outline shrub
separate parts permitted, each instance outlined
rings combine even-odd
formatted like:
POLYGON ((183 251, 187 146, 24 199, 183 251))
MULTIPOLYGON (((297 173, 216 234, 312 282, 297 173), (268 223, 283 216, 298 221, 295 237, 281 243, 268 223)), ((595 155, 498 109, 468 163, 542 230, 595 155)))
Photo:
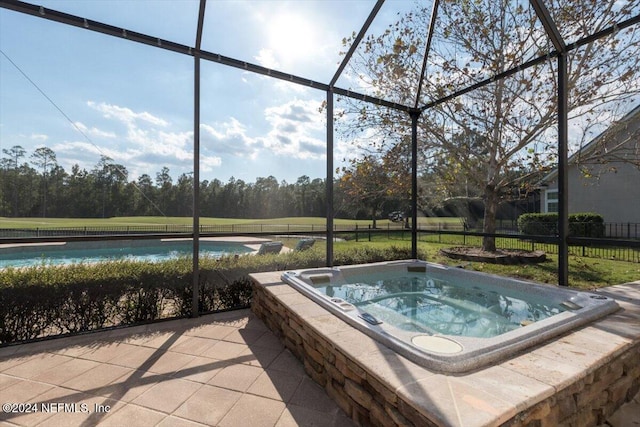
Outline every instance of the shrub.
MULTIPOLYGON (((128 325, 165 318, 190 316, 192 309, 192 260, 187 257, 160 263, 138 262, 126 260, 95 264, 77 264, 69 266, 40 266, 18 269, 8 268, 0 271, 0 344, 31 340, 42 337, 81 332, 119 325, 128 325)), ((324 254, 318 247, 305 251, 274 255, 209 258, 200 258, 199 312, 212 312, 250 306, 252 288, 248 273, 318 267, 325 264, 324 254)), ((410 258, 410 250, 405 248, 381 248, 359 247, 335 253, 335 265, 352 264, 410 258)))
MULTIPOLYGON (((531 213, 518 216, 518 228, 521 233, 529 235, 558 235, 558 230, 557 226, 558 220, 558 213, 531 213)), ((569 215, 569 236, 599 238, 604 237, 605 231, 604 220, 602 215, 593 213, 578 213, 569 215)))

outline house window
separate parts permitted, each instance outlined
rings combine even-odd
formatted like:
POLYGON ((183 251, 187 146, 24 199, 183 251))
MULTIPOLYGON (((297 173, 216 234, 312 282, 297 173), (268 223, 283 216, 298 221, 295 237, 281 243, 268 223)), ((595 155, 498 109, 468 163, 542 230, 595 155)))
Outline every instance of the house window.
POLYGON ((558 212, 558 191, 556 190, 547 190, 546 193, 546 208, 545 212, 550 213, 554 213, 558 212))

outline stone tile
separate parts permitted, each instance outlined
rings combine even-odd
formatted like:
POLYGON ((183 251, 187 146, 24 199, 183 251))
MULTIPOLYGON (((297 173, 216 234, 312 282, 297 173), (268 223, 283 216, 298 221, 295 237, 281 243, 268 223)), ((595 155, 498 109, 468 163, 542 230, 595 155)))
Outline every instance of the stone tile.
POLYGON ((120 427, 124 426, 149 427, 155 426, 163 420, 166 416, 166 414, 136 405, 131 404, 129 403, 118 409, 101 421, 100 426, 103 427, 120 427))
POLYGON ((488 394, 496 397, 514 406, 519 410, 523 410, 551 396, 555 393, 555 389, 551 386, 535 379, 505 368, 501 366, 494 366, 481 370, 477 371, 467 375, 456 377, 454 381, 466 384, 475 388, 483 390, 488 394))
POLYGON ((66 399, 62 402, 67 406, 58 405, 58 412, 46 420, 45 425, 50 426, 69 426, 92 425, 97 425, 108 417, 112 411, 116 412, 119 406, 124 406, 124 403, 108 399, 98 396, 92 396, 84 394, 78 394, 66 399))
POLYGON ((251 386, 263 371, 262 369, 247 365, 239 364, 236 364, 225 367, 222 371, 218 373, 210 380, 208 384, 233 390, 244 392, 251 386))
POLYGON ((484 390, 456 380, 456 378, 442 375, 437 375, 399 388, 397 391, 401 407, 407 402, 414 402, 410 405, 438 425, 445 425, 453 427, 469 427, 499 425, 508 420, 517 413, 516 407, 488 393, 484 390))
POLYGON ((134 400, 132 403, 162 412, 170 414, 174 411, 199 389, 203 386, 194 382, 177 379, 169 379, 156 384, 134 400))
POLYGON ((278 357, 270 364, 269 368, 273 370, 277 370, 290 373, 293 375, 304 375, 305 373, 303 364, 286 348, 284 351, 280 353, 278 357))
POLYGON ((14 384, 19 383, 20 379, 3 374, 0 374, 0 391, 14 384))
POLYGON ((321 334, 326 336, 330 336, 340 332, 343 332, 356 329, 354 328, 339 318, 332 314, 328 313, 322 316, 316 316, 310 319, 305 319, 315 331, 321 334))
POLYGON ((240 426, 263 427, 270 427, 274 426, 281 415, 285 407, 283 402, 252 395, 244 394, 222 420, 218 424, 219 427, 235 427, 240 426))
POLYGON ((392 391, 402 386, 410 383, 428 378, 436 374, 406 359, 387 347, 383 347, 378 350, 361 355, 358 359, 361 364, 366 371, 367 375, 372 377, 380 382, 388 384, 388 388, 392 391))
POLYGON ((111 342, 111 343, 92 348, 80 356, 84 359, 100 362, 108 362, 111 360, 121 356, 137 347, 132 345, 116 342, 111 342))
POLYGON ((217 341, 205 338, 189 336, 180 336, 169 348, 170 351, 175 352, 198 356, 203 354, 210 348, 217 343, 217 341))
POLYGON ((210 427, 210 426, 185 419, 174 416, 168 416, 155 426, 158 427, 210 427))
POLYGON ((127 344, 126 352, 123 352, 119 355, 109 360, 109 364, 135 369, 140 369, 145 370, 154 363, 156 358, 161 354, 162 350, 145 347, 135 346, 127 344))
POLYGON ((42 382, 55 385, 62 384, 84 373, 89 370, 99 366, 98 362, 81 359, 76 359, 74 358, 63 363, 46 371, 42 372, 32 379, 42 382))
POLYGON ((617 352, 621 348, 628 346, 633 341, 618 334, 611 333, 598 328, 597 326, 588 326, 565 335, 557 339, 556 342, 565 343, 583 349, 595 354, 599 358, 610 355, 617 352))
POLYGON ((134 370, 127 368, 104 364, 102 364, 94 368, 84 372, 83 374, 61 384, 64 387, 75 390, 88 392, 92 394, 101 394, 103 388, 108 386, 126 375, 129 376, 134 372, 134 370))
POLYGON ((217 425, 219 422, 242 396, 242 394, 238 392, 221 388, 205 385, 198 390, 181 405, 173 414, 173 415, 193 421, 208 425, 217 425))
POLYGON ((253 394, 285 402, 289 401, 300 384, 303 378, 303 375, 296 375, 286 372, 275 370, 271 370, 267 369, 261 374, 249 388, 246 392, 253 394))
POLYGON ((236 329, 224 337, 223 340, 237 343, 242 344, 250 345, 256 342, 261 336, 265 334, 265 331, 258 329, 253 329, 243 328, 241 329, 236 329))
MULTIPOLYGON (((310 304, 311 300, 299 292, 289 293, 278 295, 277 297, 280 302, 291 309, 293 309, 295 305, 306 304, 310 304)), ((321 307, 318 304, 312 303, 319 307, 321 307)), ((326 314, 326 309, 325 312, 326 314)))
POLYGON ((288 404, 276 424, 276 427, 296 427, 300 426, 317 427, 343 427, 356 426, 352 421, 341 414, 333 415, 311 409, 298 406, 292 404, 288 404))
POLYGON ((281 350, 285 347, 280 340, 280 339, 276 337, 273 333, 269 332, 262 335, 259 339, 252 343, 251 348, 259 347, 263 347, 276 350, 281 350))
POLYGON ((178 332, 173 330, 164 331, 158 331, 150 335, 148 339, 143 341, 141 345, 147 347, 166 350, 170 348, 181 336, 183 336, 182 332, 178 332))
POLYGON ((237 330, 237 328, 230 326, 215 324, 208 324, 192 329, 187 332, 187 336, 191 336, 205 338, 217 340, 221 340, 228 335, 233 332, 237 330))
POLYGON ((172 375, 179 371, 199 356, 196 356, 168 351, 162 351, 158 358, 155 359, 152 365, 145 368, 149 372, 168 375, 172 375))
POLYGON ((323 388, 305 375, 289 402, 291 404, 329 414, 333 414, 338 413, 339 409, 334 401, 328 396, 323 388))
POLYGON ((265 368, 269 367, 272 362, 276 359, 283 350, 279 349, 276 350, 268 348, 252 346, 239 354, 240 363, 247 364, 258 367, 265 368))
POLYGON ((566 387, 574 381, 582 376, 583 368, 580 366, 572 364, 570 360, 561 361, 554 359, 550 359, 536 352, 529 352, 513 358, 501 363, 502 367, 517 372, 522 375, 535 379, 543 383, 551 386, 558 390, 566 387))
POLYGON ((149 373, 142 371, 133 371, 128 375, 123 376, 108 385, 95 390, 94 393, 103 396, 125 402, 129 402, 135 399, 152 387, 157 384, 168 379, 168 377, 162 375, 149 373))
POLYGON ((228 360, 230 361, 235 358, 248 349, 247 345, 223 341, 219 341, 211 347, 207 349, 208 350, 200 355, 203 356, 217 359, 222 360, 228 360))
POLYGON ((50 353, 42 353, 28 358, 28 360, 23 363, 11 367, 11 375, 14 376, 28 379, 36 377, 39 375, 67 362, 73 360, 73 358, 50 353))
POLYGON ((53 388, 53 386, 51 385, 26 380, 22 380, 5 388, 2 392, 2 398, 3 402, 0 403, 9 402, 13 402, 17 403, 24 402, 33 402, 36 397, 53 388))
POLYGON ((208 383, 214 376, 225 368, 230 365, 228 362, 204 357, 195 356, 192 360, 185 365, 178 371, 175 372, 171 375, 176 378, 202 383, 208 383))

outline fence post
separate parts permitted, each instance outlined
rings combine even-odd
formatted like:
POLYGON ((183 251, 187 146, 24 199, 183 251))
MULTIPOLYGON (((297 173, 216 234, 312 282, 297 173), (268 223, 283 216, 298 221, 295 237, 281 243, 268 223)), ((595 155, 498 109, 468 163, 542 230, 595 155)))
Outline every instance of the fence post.
POLYGON ((355 227, 355 241, 358 242, 358 224, 356 224, 355 227))
POLYGON ((371 239, 371 225, 368 225, 368 240, 370 243, 371 239))

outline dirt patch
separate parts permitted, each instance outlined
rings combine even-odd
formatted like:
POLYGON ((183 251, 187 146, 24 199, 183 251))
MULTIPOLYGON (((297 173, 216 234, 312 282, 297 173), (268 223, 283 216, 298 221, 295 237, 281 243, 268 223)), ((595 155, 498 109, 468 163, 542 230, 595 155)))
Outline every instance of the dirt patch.
POLYGON ((515 264, 538 263, 542 262, 546 260, 546 254, 542 251, 532 251, 503 249, 499 249, 494 252, 485 251, 478 247, 453 247, 451 248, 441 249, 440 253, 450 258, 468 261, 483 262, 499 264, 515 264))

